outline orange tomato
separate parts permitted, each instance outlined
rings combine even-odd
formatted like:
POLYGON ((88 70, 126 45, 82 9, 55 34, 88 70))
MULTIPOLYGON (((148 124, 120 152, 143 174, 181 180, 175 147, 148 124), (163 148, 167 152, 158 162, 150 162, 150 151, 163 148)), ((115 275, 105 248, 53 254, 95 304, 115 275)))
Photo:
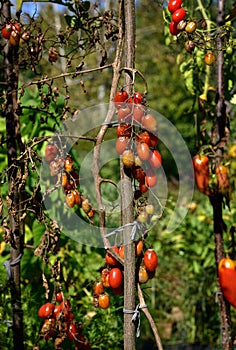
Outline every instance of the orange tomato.
POLYGON ((218 265, 218 270, 219 282, 224 296, 227 301, 235 308, 236 308, 236 261, 233 260, 228 258, 222 258, 218 265))

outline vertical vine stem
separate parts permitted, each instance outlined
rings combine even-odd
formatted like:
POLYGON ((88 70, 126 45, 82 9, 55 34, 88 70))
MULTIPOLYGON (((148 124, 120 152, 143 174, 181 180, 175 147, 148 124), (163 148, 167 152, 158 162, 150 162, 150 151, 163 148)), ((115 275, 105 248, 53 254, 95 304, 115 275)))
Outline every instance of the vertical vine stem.
MULTIPOLYGON (((8 160, 8 183, 9 193, 8 210, 11 238, 10 257, 12 277, 10 282, 12 309, 12 321, 13 341, 14 349, 22 350, 24 349, 23 326, 23 315, 21 299, 20 268, 20 258, 23 254, 24 244, 24 225, 19 213, 21 212, 22 206, 22 196, 21 194, 24 186, 22 185, 21 189, 18 188, 17 179, 19 180, 23 173, 23 167, 20 169, 13 165, 17 156, 18 151, 23 151, 23 146, 21 140, 19 121, 19 117, 16 112, 17 102, 18 76, 18 48, 14 47, 7 43, 4 47, 4 72, 6 84, 6 103, 5 107, 6 127, 7 156, 8 160)), ((7 0, 2 4, 2 21, 11 20, 11 3, 7 0)))
MULTIPOLYGON (((225 122, 226 118, 224 90, 224 63, 223 42, 223 38, 219 35, 217 35, 216 43, 217 53, 217 94, 216 117, 216 123, 214 132, 215 136, 214 142, 217 146, 225 135, 225 122)), ((212 197, 211 202, 213 209, 214 232, 215 242, 215 250, 216 268, 220 261, 224 256, 224 246, 223 233, 224 229, 223 214, 223 199, 221 193, 217 193, 212 197)), ((218 282, 218 291, 219 289, 218 298, 220 315, 221 329, 221 345, 224 350, 232 350, 231 328, 230 313, 230 308, 221 291, 219 281, 218 282)), ((217 26, 218 30, 224 23, 225 13, 225 0, 218 0, 217 7, 217 26)), ((218 166, 223 156, 223 149, 216 147, 216 157, 215 161, 218 166)))

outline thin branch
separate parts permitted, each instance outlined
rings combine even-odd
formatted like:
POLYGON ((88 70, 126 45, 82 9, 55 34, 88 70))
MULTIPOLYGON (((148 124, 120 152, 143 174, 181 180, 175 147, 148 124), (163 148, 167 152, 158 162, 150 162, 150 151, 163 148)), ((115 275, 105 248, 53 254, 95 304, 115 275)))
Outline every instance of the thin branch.
POLYGON ((138 283, 137 287, 138 289, 138 295, 140 303, 140 308, 143 312, 147 318, 152 329, 155 339, 158 349, 159 350, 163 350, 163 349, 160 336, 159 335, 157 328, 153 319, 146 305, 140 284, 138 283))

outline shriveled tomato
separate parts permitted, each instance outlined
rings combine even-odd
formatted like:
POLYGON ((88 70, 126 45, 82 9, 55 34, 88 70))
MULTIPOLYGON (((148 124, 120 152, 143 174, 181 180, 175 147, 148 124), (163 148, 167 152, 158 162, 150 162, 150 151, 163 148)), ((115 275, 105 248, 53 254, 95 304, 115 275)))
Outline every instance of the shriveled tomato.
POLYGON ((66 202, 69 207, 72 208, 75 206, 75 197, 73 192, 71 191, 67 193, 66 196, 66 202))
POLYGON ((68 339, 72 341, 72 340, 76 339, 77 333, 78 333, 76 325, 74 323, 70 323, 72 324, 69 324, 67 331, 67 335, 68 339))
POLYGON ((55 305, 49 302, 44 304, 39 308, 38 312, 38 316, 41 318, 49 318, 53 313, 53 312, 55 305))
POLYGON ((155 271, 156 268, 158 264, 158 258, 156 253, 153 249, 149 249, 145 251, 143 261, 145 266, 148 272, 149 271, 155 271))
POLYGON ((99 295, 104 293, 104 286, 102 282, 100 281, 98 282, 96 282, 94 286, 94 294, 95 296, 99 296, 99 295))
POLYGON ((200 192, 205 193, 203 194, 210 195, 211 191, 209 187, 209 159, 207 156, 203 155, 196 155, 193 159, 193 165, 196 185, 200 192))
POLYGON ((128 168, 132 168, 134 164, 135 160, 135 158, 134 153, 130 150, 125 150, 122 154, 122 161, 125 167, 128 168))
POLYGON ((49 162, 53 161, 56 157, 58 153, 58 149, 56 145, 52 144, 50 144, 46 146, 45 153, 45 158, 47 162, 49 162))
POLYGON ((138 277, 139 283, 142 284, 146 283, 149 279, 148 273, 145 267, 146 266, 142 266, 142 264, 139 268, 138 277))
POLYGON ((222 258, 218 265, 218 270, 219 282, 224 296, 229 303, 235 308, 236 308, 236 261, 228 258, 222 258))
MULTIPOLYGON (((106 252, 105 259, 107 264, 111 266, 114 266, 118 264, 118 261, 108 252, 106 252)), ((118 246, 113 246, 112 249, 113 250, 118 254, 119 254, 119 250, 118 246)))
POLYGON ((65 159, 64 164, 64 169, 68 172, 72 172, 73 168, 73 161, 71 157, 69 156, 68 155, 65 159))
POLYGON ((131 135, 131 133, 132 129, 130 124, 121 124, 119 125, 118 126, 116 132, 117 132, 117 136, 120 137, 124 136, 126 137, 130 137, 131 135))
POLYGON ((109 295, 104 293, 104 294, 99 295, 98 299, 98 303, 101 308, 104 309, 108 308, 110 304, 110 299, 109 295))
POLYGON ((118 268, 112 268, 109 273, 109 284, 111 288, 118 288, 121 284, 123 279, 123 275, 120 269, 118 268))
POLYGON ((105 268, 104 268, 101 273, 101 279, 104 286, 106 288, 110 287, 109 282, 109 269, 105 268))
POLYGON ((217 176, 218 183, 217 185, 218 191, 224 195, 226 195, 230 193, 231 189, 230 181, 229 178, 228 171, 227 167, 223 166, 224 165, 220 165, 216 167, 216 171, 215 172, 217 176))

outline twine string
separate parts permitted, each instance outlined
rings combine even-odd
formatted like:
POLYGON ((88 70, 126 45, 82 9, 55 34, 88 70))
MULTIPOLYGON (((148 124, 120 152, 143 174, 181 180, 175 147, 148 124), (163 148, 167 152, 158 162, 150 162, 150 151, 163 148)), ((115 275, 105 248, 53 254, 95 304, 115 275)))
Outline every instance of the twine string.
POLYGON ((138 338, 140 335, 140 322, 141 324, 140 317, 140 313, 139 309, 145 308, 148 306, 145 304, 142 305, 138 304, 134 310, 123 309, 123 313, 129 314, 133 314, 132 319, 131 317, 131 322, 135 323, 136 327, 136 337, 138 338))
POLYGON ((12 267, 18 264, 20 261, 22 257, 22 256, 21 252, 11 263, 10 260, 6 260, 3 265, 4 265, 4 266, 6 270, 7 275, 7 279, 8 281, 12 279, 13 278, 12 267))

